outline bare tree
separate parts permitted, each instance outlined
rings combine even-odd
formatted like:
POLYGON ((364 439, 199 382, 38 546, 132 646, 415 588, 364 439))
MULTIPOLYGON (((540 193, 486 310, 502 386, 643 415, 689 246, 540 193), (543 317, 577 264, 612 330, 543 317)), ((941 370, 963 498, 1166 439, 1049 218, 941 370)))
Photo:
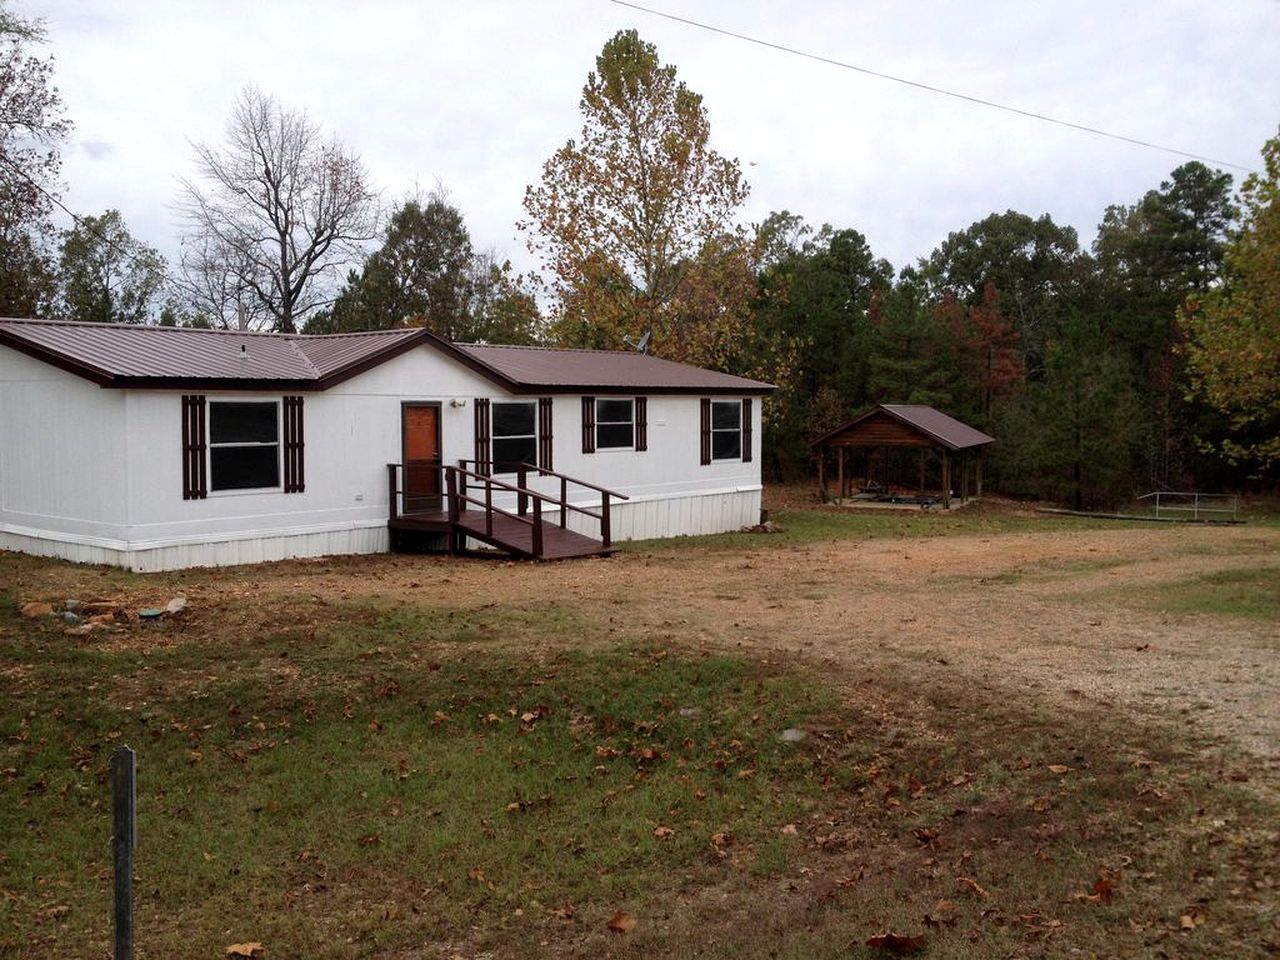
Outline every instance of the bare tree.
POLYGON ((195 145, 199 181, 184 180, 180 210, 189 225, 181 264, 195 309, 216 325, 235 326, 245 317, 280 332, 295 332, 310 313, 333 301, 335 284, 348 266, 361 261, 361 245, 377 236, 379 199, 369 185, 363 163, 334 139, 326 140, 304 112, 286 111, 273 97, 250 85, 240 93, 228 122, 223 146, 195 145))
POLYGON ((27 20, 7 8, 7 0, 0 0, 0 316, 37 316, 49 309, 54 299, 54 280, 48 245, 54 234, 50 213, 60 187, 60 157, 58 148, 71 131, 71 123, 63 116, 63 104, 53 80, 53 58, 41 58, 33 51, 44 39, 44 27, 40 20, 27 20))

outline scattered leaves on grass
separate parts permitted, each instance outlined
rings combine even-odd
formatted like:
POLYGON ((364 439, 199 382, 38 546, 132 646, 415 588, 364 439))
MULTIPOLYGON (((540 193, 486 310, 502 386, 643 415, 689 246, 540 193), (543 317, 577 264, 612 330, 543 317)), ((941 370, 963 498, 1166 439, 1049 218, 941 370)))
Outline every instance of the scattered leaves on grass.
POLYGON ((231 957, 243 957, 247 958, 262 957, 265 951, 263 945, 259 942, 247 942, 243 943, 237 943, 228 945, 225 949, 225 955, 231 957))
POLYGON ((865 941, 866 945, 874 949, 883 950, 895 955, 907 955, 917 953, 923 950, 928 942, 924 935, 910 936, 888 932, 874 936, 865 941))
POLYGON ((939 929, 956 925, 957 920, 955 903, 948 900, 938 900, 935 905, 933 913, 924 915, 923 921, 926 926, 939 929))
POLYGON ((937 840, 940 832, 936 829, 926 828, 919 828, 912 832, 918 843, 926 846, 937 840))
POLYGON ((1121 876, 1119 871, 1110 869, 1105 865, 1100 865, 1091 892, 1087 894, 1081 893, 1075 895, 1070 899, 1082 902, 1108 904, 1113 900, 1115 888, 1121 876))
POLYGON ((985 899, 990 897, 990 893, 986 890, 973 878, 961 876, 956 878, 959 884, 981 898, 985 899))
POLYGON ((1198 927, 1204 924, 1207 920, 1207 916, 1203 908, 1195 906, 1184 911, 1180 918, 1180 930, 1187 932, 1193 931, 1198 927))
POLYGON ((609 930, 616 934, 629 934, 635 927, 637 922, 635 916, 627 912, 621 911, 617 911, 609 920, 606 925, 609 930))

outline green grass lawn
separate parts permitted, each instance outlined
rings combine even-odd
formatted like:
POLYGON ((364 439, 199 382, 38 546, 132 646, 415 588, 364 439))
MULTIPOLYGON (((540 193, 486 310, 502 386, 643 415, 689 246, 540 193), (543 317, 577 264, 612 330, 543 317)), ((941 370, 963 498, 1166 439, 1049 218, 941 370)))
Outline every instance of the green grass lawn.
POLYGON ((1094 956, 1262 957, 1276 948, 1276 810, 1246 792, 1239 762, 1172 728, 1102 711, 1047 709, 994 683, 941 683, 869 663, 856 677, 834 677, 819 664, 786 664, 624 638, 612 646, 573 641, 604 629, 553 606, 539 611, 494 603, 481 610, 321 602, 286 594, 262 594, 242 603, 239 617, 196 637, 178 622, 77 641, 50 622, 19 619, 12 598, 0 599, 0 957, 100 957, 109 953, 110 879, 107 761, 115 745, 138 749, 139 795, 137 881, 139 957, 221 957, 227 944, 259 940, 272 958, 621 956, 838 958, 883 956, 865 941, 884 930, 928 939, 927 957, 1094 956), (630 934, 612 934, 605 925, 620 910, 638 920, 630 934), (798 745, 778 739, 793 726, 808 733, 798 745))

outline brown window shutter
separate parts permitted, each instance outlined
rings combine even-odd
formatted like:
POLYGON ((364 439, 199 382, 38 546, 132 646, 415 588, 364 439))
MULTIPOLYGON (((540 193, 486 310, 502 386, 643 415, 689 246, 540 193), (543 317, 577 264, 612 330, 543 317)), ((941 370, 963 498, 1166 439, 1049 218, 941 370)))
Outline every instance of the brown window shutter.
POLYGON ((700 402, 701 412, 701 426, 700 430, 701 448, 701 457, 700 461, 703 466, 711 463, 712 446, 711 421, 711 400, 703 397, 700 402))
POLYGON ((304 454, 303 396, 284 396, 283 401, 284 423, 283 437, 284 455, 284 493, 305 492, 304 454))
POLYGON ((538 402, 538 451, 539 466, 547 470, 553 469, 553 397, 541 397, 538 402))
POLYGON ((182 395, 183 486, 183 500, 207 498, 206 459, 207 438, 206 433, 206 398, 202 395, 182 395))
POLYGON ((594 453, 596 449, 595 434, 595 413, 596 407, 595 396, 583 396, 582 401, 582 453, 587 454, 594 453))
POLYGON ((491 439, 490 400, 486 398, 477 398, 474 405, 475 421, 475 473, 487 476, 492 473, 491 454, 491 439))
POLYGON ((751 462, 753 457, 753 402, 751 398, 743 398, 742 403, 742 462, 751 462))
POLYGON ((647 451, 647 397, 635 397, 634 402, 634 428, 635 450, 639 452, 647 451))

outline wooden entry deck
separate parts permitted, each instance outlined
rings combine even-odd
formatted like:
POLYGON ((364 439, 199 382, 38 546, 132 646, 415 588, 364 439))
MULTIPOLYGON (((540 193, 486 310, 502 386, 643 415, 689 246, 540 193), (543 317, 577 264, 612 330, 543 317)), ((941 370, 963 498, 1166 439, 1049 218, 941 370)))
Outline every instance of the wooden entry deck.
POLYGON ((439 509, 402 509, 406 498, 400 483, 402 465, 388 464, 390 504, 390 530, 445 535, 450 552, 461 552, 467 539, 475 539, 519 559, 564 559, 610 555, 615 551, 610 536, 610 505, 612 499, 628 499, 624 495, 526 464, 519 465, 519 484, 510 484, 466 468, 464 460, 456 467, 442 466, 446 491, 439 509), (600 492, 601 504, 599 513, 569 503, 567 493, 570 483, 600 492), (597 539, 566 528, 567 513, 577 512, 598 520, 602 534, 597 539), (528 472, 560 479, 559 499, 526 488, 528 472), (516 495, 518 505, 515 511, 498 508, 492 503, 495 491, 516 495), (543 521, 543 512, 558 512, 558 522, 543 521))
POLYGON ((569 559, 582 557, 611 555, 617 548, 604 546, 602 541, 550 524, 544 529, 541 555, 534 552, 532 527, 506 514, 495 513, 491 532, 481 511, 469 511, 462 514, 456 522, 451 522, 446 511, 403 514, 388 522, 392 530, 445 534, 451 537, 451 552, 460 551, 460 543, 452 539, 465 537, 478 540, 520 559, 569 559))

